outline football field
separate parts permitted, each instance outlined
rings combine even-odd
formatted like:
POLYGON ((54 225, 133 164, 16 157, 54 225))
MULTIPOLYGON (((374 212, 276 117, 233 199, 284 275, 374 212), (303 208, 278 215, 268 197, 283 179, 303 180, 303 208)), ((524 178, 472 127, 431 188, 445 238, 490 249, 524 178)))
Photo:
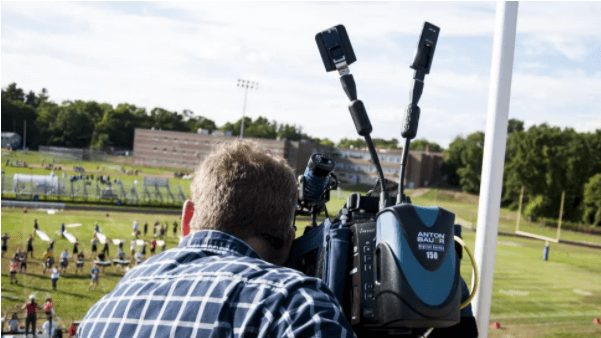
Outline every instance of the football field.
MULTIPOLYGON (((491 324, 496 321, 500 322, 502 328, 489 330, 489 337, 601 337, 601 325, 593 324, 593 319, 601 316, 601 250, 554 243, 550 243, 549 261, 542 261, 544 242, 523 238, 500 236, 498 241, 491 315, 491 324)), ((167 249, 175 247, 178 241, 172 231, 172 222, 180 219, 175 215, 153 215, 122 212, 105 212, 83 211, 59 211, 53 214, 40 210, 29 210, 25 214, 21 208, 2 208, 2 233, 9 233, 8 252, 2 260, 2 313, 14 311, 15 305, 24 303, 29 295, 37 292, 38 302, 47 294, 53 297, 58 315, 67 326, 72 319, 80 320, 90 306, 115 287, 123 273, 109 266, 101 275, 99 288, 95 291, 87 291, 89 280, 90 260, 86 261, 83 274, 75 275, 72 262, 67 272, 60 277, 57 291, 52 291, 49 274, 42 275, 41 258, 48 244, 35 237, 34 242, 34 259, 28 259, 28 274, 17 274, 18 284, 10 284, 9 269, 10 258, 17 248, 24 249, 27 236, 32 233, 34 219, 38 220, 41 229, 52 237, 57 237, 54 251, 57 255, 67 247, 70 255, 73 246, 65 239, 54 236, 62 222, 69 224, 81 223, 81 226, 67 228, 83 245, 84 252, 89 258, 94 222, 98 222, 101 230, 109 239, 126 239, 125 250, 128 256, 133 221, 138 219, 141 228, 146 220, 149 224, 149 234, 142 239, 150 241, 153 232, 152 227, 156 218, 161 224, 168 223, 167 249)), ((468 284, 471 279, 471 267, 465 255, 460 269, 468 284)), ((475 233, 466 231, 463 236, 470 249, 474 249, 475 233)), ((117 246, 110 244, 110 258, 115 258, 117 251, 117 246)), ((302 234, 306 220, 300 220, 298 234, 302 234)), ((337 200, 333 195, 333 202, 337 200)))

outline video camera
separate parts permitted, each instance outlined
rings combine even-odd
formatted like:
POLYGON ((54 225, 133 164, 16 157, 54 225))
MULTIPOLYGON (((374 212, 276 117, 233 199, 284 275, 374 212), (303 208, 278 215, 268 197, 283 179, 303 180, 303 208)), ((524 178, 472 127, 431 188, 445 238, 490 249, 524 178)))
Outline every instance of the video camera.
MULTIPOLYGON (((411 139, 416 136, 420 112, 418 105, 423 89, 425 75, 429 73, 440 29, 426 21, 411 68, 415 70, 410 96, 411 102, 405 112, 401 134, 406 140, 401 162, 399 184, 385 179, 379 162, 379 158, 370 136, 372 129, 364 104, 357 97, 356 85, 348 67, 356 58, 345 28, 341 24, 316 34, 316 40, 326 71, 338 70, 343 89, 350 100, 349 109, 358 134, 364 137, 378 175, 376 186, 364 196, 359 193, 352 193, 334 219, 330 220, 325 204, 329 200, 330 190, 337 187, 338 181, 333 172, 337 164, 332 158, 321 154, 313 154, 303 175, 299 177, 299 203, 296 214, 312 215, 312 223, 294 243, 287 266, 321 279, 333 292, 357 335, 401 335, 412 337, 444 337, 449 336, 478 337, 477 327, 469 304, 476 290, 477 284, 471 294, 459 273, 460 262, 465 245, 461 239, 461 227, 455 224, 455 214, 442 208, 414 206, 404 192, 404 179, 411 139), (326 211, 326 219, 317 227, 317 215, 322 211, 326 211)), ((474 266, 472 255, 467 251, 474 266)))

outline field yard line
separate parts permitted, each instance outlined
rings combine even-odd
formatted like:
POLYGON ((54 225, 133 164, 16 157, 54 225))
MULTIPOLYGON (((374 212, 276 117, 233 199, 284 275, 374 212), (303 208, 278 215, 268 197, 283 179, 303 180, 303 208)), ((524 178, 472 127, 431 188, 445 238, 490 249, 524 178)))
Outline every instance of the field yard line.
POLYGON ((538 313, 526 313, 518 315, 507 315, 491 316, 491 320, 496 319, 494 320, 501 319, 517 319, 540 318, 566 317, 594 316, 599 315, 600 311, 594 312, 579 312, 569 311, 571 312, 555 313, 546 313, 542 312, 538 313))

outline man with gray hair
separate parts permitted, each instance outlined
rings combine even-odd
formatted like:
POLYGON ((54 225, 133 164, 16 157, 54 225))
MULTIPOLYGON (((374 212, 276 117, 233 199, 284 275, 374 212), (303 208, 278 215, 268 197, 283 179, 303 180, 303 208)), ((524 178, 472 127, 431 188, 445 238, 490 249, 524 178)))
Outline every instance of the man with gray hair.
POLYGON ((297 185, 291 168, 282 160, 264 152, 256 142, 237 140, 221 147, 204 160, 196 171, 192 186, 192 201, 185 204, 182 222, 182 240, 179 246, 152 257, 126 274, 113 291, 104 297, 89 310, 79 326, 78 337, 242 337, 352 337, 354 334, 333 294, 319 279, 308 277, 297 271, 280 266, 288 257, 295 235, 292 223, 297 202, 297 185))

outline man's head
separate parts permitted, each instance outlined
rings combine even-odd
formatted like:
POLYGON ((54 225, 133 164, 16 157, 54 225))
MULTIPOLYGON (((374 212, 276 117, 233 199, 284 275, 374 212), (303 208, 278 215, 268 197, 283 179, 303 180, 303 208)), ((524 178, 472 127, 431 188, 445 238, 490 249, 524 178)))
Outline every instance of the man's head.
POLYGON ((206 158, 197 169, 191 186, 194 211, 190 224, 190 231, 211 230, 218 230, 235 236, 245 241, 267 261, 278 264, 283 264, 289 252, 294 235, 291 225, 297 200, 297 187, 293 172, 283 159, 268 154, 255 142, 246 140, 236 141, 223 145, 206 158))

